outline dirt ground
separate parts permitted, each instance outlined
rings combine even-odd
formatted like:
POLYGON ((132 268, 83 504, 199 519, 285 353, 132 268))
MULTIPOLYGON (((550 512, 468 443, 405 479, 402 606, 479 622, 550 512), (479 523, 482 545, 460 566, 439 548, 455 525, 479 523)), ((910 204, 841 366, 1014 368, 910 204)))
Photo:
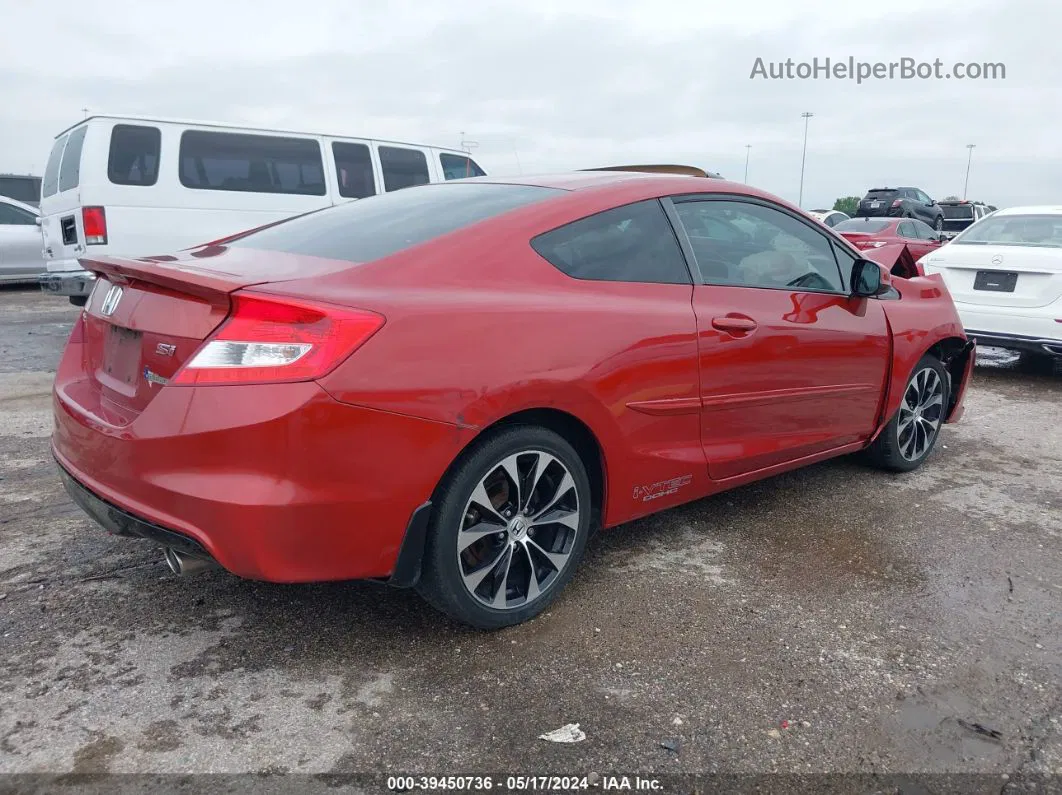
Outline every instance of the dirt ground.
POLYGON ((889 476, 844 459, 807 468, 599 534, 576 578, 548 613, 523 626, 487 635, 453 625, 408 592, 368 583, 286 586, 246 582, 219 571, 177 579, 148 543, 109 537, 73 506, 59 484, 49 451, 51 378, 76 309, 27 289, 0 289, 0 770, 9 773, 360 773, 366 791, 382 791, 386 774, 588 775, 602 789, 609 774, 672 777, 722 773, 970 773, 990 791, 1062 770, 1062 372, 1027 373, 1006 353, 983 349, 962 423, 947 427, 930 461, 913 475, 889 476), (549 744, 538 735, 577 722, 587 737, 577 744, 549 744))

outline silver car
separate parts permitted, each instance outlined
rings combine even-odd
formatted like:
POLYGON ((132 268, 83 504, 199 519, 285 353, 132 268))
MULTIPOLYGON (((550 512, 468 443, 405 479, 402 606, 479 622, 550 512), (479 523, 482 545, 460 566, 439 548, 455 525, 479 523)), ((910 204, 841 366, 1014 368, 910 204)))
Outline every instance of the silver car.
POLYGON ((0 196, 0 283, 27 282, 35 282, 45 268, 42 250, 42 238, 39 222, 39 211, 32 206, 4 196, 0 196))

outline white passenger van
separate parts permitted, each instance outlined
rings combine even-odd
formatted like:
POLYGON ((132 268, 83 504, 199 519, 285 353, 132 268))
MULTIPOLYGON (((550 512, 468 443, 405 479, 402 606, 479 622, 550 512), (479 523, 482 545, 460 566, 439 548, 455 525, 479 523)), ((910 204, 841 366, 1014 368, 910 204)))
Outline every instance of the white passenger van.
POLYGON ((56 136, 42 181, 40 211, 46 272, 39 279, 43 291, 70 296, 73 303, 83 304, 92 287, 93 275, 81 268, 79 258, 91 255, 147 256, 191 247, 305 212, 409 186, 486 174, 465 152, 422 145, 317 134, 246 128, 223 124, 115 116, 91 116, 56 136))

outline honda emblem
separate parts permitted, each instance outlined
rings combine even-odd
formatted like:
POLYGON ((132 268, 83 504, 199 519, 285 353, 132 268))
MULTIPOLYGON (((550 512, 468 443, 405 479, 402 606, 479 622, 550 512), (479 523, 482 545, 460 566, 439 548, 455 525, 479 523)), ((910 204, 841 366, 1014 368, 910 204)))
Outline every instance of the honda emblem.
POLYGON ((101 307, 101 313, 105 316, 112 316, 117 307, 123 294, 123 290, 120 286, 112 285, 106 294, 101 307))

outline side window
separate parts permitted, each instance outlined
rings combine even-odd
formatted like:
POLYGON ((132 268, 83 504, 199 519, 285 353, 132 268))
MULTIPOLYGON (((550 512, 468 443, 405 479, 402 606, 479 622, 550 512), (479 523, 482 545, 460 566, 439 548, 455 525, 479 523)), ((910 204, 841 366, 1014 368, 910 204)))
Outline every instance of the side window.
POLYGON ((844 292, 844 284, 828 238, 821 232, 802 221, 780 210, 757 203, 720 200, 677 201, 676 210, 687 232, 700 270, 707 283, 775 288, 794 288, 811 291, 844 292), (747 230, 742 240, 734 241, 729 229, 747 230), (726 226, 727 235, 719 235, 714 231, 726 226))
POLYGON ((440 153, 440 162, 446 180, 450 180, 471 177, 486 176, 485 172, 468 156, 445 153, 440 153))
POLYGON ((23 209, 0 201, 0 225, 35 225, 35 216, 23 209))
POLYGON ((385 191, 391 191, 407 187, 430 183, 428 164, 425 154, 421 150, 384 146, 378 148, 382 168, 385 191))
POLYGON ((118 124, 114 127, 111 134, 108 162, 108 178, 112 183, 120 185, 151 186, 157 182, 161 140, 160 130, 154 127, 127 125, 118 124))
POLYGON ((58 190, 61 192, 75 188, 79 185, 81 155, 87 128, 83 125, 71 133, 63 155, 60 169, 58 190))
POLYGON ((376 194, 376 189, 370 152, 368 145, 356 143, 333 142, 332 147, 340 196, 347 198, 364 198, 376 194))
POLYGON ((831 243, 838 267, 841 271, 844 291, 848 291, 848 285, 856 257, 834 240, 831 243))
POLYGON ((689 284, 691 280, 678 242, 662 208, 656 199, 618 207, 574 222, 537 236, 530 242, 535 251, 564 273, 576 279, 606 281, 678 284, 689 284))
POLYGON ((52 148, 46 166, 42 187, 42 197, 47 197, 53 195, 57 192, 60 163, 69 136, 63 136, 55 141, 52 148))
POLYGON ((916 238, 924 240, 936 240, 938 236, 934 229, 927 224, 921 221, 916 220, 911 222, 914 227, 916 238))
POLYGON ((916 234, 914 224, 908 221, 903 221, 898 226, 898 232, 900 237, 911 239, 917 239, 918 235, 916 234))
POLYGON ((933 203, 933 200, 926 194, 920 190, 917 190, 916 193, 919 200, 928 204, 933 203))
POLYGON ((316 140, 235 133, 223 133, 189 130, 182 133, 179 155, 179 175, 182 186, 196 189, 323 196, 326 192, 320 148, 316 140))

